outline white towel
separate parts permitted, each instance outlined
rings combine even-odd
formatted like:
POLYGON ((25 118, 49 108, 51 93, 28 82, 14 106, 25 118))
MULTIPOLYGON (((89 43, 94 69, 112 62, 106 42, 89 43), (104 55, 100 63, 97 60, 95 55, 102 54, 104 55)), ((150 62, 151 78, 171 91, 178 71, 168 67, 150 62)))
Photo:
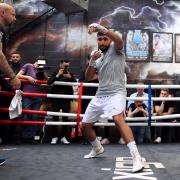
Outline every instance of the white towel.
POLYGON ((20 90, 16 90, 16 93, 12 100, 10 105, 9 108, 9 113, 10 119, 12 119, 18 117, 20 114, 21 116, 22 110, 22 93, 24 93, 20 90))

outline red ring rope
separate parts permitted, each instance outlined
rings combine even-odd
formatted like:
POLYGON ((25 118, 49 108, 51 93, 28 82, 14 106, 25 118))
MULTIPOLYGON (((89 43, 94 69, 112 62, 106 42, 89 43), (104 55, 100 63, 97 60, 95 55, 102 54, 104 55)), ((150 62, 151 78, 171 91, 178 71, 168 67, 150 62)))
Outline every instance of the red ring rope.
MULTIPOLYGON (((35 83, 38 84, 47 84, 47 80, 36 80, 35 83)), ((19 78, 21 81, 21 82, 26 83, 31 83, 27 80, 19 78)), ((5 78, 5 80, 9 80, 11 78, 5 78)))
MULTIPOLYGON (((47 111, 31 110, 25 109, 24 110, 23 108, 22 113, 31 114, 45 115, 46 116, 47 115, 47 111)), ((0 108, 0 112, 8 112, 9 110, 9 108, 0 108)))
MULTIPOLYGON (((47 94, 39 93, 22 93, 22 96, 25 97, 46 97, 47 99, 47 94)), ((11 95, 12 96, 16 94, 13 92, 0 91, 0 95, 11 95)))
POLYGON ((0 120, 0 124, 17 124, 32 125, 45 125, 46 123, 47 122, 41 121, 32 121, 18 120, 0 120))

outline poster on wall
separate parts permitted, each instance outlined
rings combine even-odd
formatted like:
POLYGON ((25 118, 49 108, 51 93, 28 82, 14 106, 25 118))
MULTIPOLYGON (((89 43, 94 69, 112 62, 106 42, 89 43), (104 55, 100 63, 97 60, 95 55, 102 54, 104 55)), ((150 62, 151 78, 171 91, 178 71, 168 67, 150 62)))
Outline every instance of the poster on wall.
POLYGON ((180 34, 175 34, 175 62, 180 63, 180 34))
POLYGON ((128 30, 126 33, 126 37, 125 48, 126 56, 127 60, 132 61, 148 61, 149 57, 149 32, 146 30, 128 30))
POLYGON ((152 61, 157 62, 172 62, 173 58, 173 34, 171 33, 153 33, 153 40, 152 61))

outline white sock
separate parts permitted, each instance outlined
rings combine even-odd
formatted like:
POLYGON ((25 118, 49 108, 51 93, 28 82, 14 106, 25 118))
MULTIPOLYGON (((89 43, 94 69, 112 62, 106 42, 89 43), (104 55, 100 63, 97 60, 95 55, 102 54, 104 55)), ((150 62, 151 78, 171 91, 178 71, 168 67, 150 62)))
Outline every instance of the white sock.
POLYGON ((90 142, 94 148, 95 147, 96 147, 102 144, 100 142, 97 138, 95 140, 90 142))
POLYGON ((139 157, 140 158, 141 157, 137 148, 135 141, 133 141, 127 144, 127 145, 130 151, 131 156, 134 157, 139 157))

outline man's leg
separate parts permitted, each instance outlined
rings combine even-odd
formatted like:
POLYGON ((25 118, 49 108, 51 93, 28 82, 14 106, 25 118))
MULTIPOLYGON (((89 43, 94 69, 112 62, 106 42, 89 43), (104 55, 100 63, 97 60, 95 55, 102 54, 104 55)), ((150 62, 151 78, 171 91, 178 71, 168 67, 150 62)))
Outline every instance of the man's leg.
POLYGON ((117 115, 113 116, 113 118, 119 131, 121 135, 125 141, 130 151, 130 153, 133 159, 133 167, 132 172, 136 172, 141 171, 144 167, 144 162, 143 164, 142 159, 140 155, 135 142, 134 139, 133 135, 131 130, 127 124, 124 119, 124 114, 123 112, 117 115))
POLYGON ((95 123, 86 123, 82 122, 81 127, 82 127, 83 135, 88 139, 92 146, 93 147, 90 153, 84 156, 85 159, 93 158, 100 154, 102 154, 104 151, 104 149, 101 144, 99 140, 97 139, 96 134, 93 128, 92 128, 94 124, 95 123))

